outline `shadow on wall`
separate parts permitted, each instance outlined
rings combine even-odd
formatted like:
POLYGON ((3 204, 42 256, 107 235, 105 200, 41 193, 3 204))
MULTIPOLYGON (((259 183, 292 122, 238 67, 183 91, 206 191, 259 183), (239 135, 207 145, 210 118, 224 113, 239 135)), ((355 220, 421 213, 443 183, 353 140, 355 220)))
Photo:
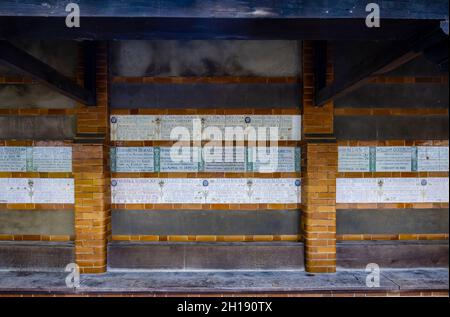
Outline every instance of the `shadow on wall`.
MULTIPOLYGON (((68 77, 75 77, 76 71, 78 51, 78 43, 74 41, 63 41, 23 40, 21 41, 14 41, 12 44, 22 49, 43 62, 49 65, 68 77)), ((20 76, 21 73, 6 67, 0 65, 0 76, 20 76)))
POLYGON ((112 47, 112 74, 119 76, 263 76, 298 76, 300 69, 299 43, 295 41, 240 41, 222 40, 204 41, 198 40, 190 41, 168 40, 162 41, 129 41, 113 42, 112 47))
POLYGON ((51 90, 41 85, 35 84, 9 84, 5 85, 0 85, 0 109, 27 108, 48 108, 57 109, 74 108, 75 104, 73 100, 68 98, 53 90, 51 90))

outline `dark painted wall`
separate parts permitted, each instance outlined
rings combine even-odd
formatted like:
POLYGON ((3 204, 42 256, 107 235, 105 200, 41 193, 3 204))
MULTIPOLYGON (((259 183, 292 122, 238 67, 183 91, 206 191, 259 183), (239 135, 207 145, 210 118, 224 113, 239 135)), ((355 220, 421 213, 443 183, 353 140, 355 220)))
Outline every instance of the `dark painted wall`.
MULTIPOLYGON (((202 77, 217 76, 247 76, 262 77, 299 76, 301 63, 300 44, 296 41, 224 41, 126 41, 114 42, 111 46, 111 73, 116 76, 154 76, 158 77, 173 76, 198 76, 202 77)), ((300 87, 296 84, 242 84, 111 84, 111 104, 113 108, 271 108, 292 108, 299 107, 300 99, 300 87)))
POLYGON ((0 84, 0 109, 34 108, 47 108, 56 109, 73 108, 75 105, 75 101, 64 96, 57 92, 39 84, 0 84))
POLYGON ((127 242, 111 242, 108 246, 108 269, 150 269, 157 270, 166 269, 181 270, 185 269, 204 270, 231 270, 236 269, 245 270, 304 270, 304 248, 302 243, 270 242, 222 243, 218 242, 210 243, 169 243, 159 242, 155 243, 127 242))
MULTIPOLYGON (((19 84, 0 84, 0 108, 36 108, 40 107, 45 108, 73 108, 75 104, 74 101, 56 92, 38 84, 29 85, 19 84)), ((28 53, 59 71, 67 77, 74 78, 76 74, 76 68, 78 61, 78 43, 74 41, 55 41, 33 40, 23 40, 13 42, 14 45, 24 50, 28 53)), ((28 76, 10 68, 3 66, 0 62, 0 77, 6 76, 7 77, 28 76)))
POLYGON ((67 264, 75 262, 74 245, 72 242, 48 242, 32 241, 28 242, 16 241, 0 241, 0 270, 21 271, 27 271, 52 272, 56 271, 63 272, 67 264))
POLYGON ((71 210, 0 210, 0 234, 21 235, 74 235, 74 212, 71 210))
MULTIPOLYGON (((365 269, 368 263, 375 263, 379 265, 382 270, 388 268, 400 268, 447 267, 449 262, 449 246, 448 241, 337 241, 337 267, 348 269, 365 269)), ((435 282, 445 284, 447 281, 437 281, 435 282)))
POLYGON ((359 209, 355 210, 337 210, 337 234, 433 234, 437 233, 442 234, 449 232, 449 211, 447 207, 446 209, 391 209, 363 210, 359 209))
MULTIPOLYGON (((331 43, 333 48, 333 64, 335 75, 338 76, 344 74, 350 61, 353 65, 357 65, 369 56, 376 52, 382 53, 383 49, 391 45, 396 45, 396 43, 391 41, 336 41, 331 43)), ((448 74, 446 72, 441 70, 438 65, 430 61, 423 56, 420 56, 385 74, 387 76, 436 76, 448 74)))
POLYGON ((14 139, 53 140, 73 139, 76 133, 76 116, 53 116, 49 115, 47 116, 0 116, 0 140, 5 139, 14 139))
MULTIPOLYGON (((448 116, 444 115, 418 116, 335 116, 335 132, 337 139, 350 140, 374 140, 405 139, 409 140, 418 139, 448 139, 448 116)), ((449 92, 447 84, 433 83, 423 83, 409 84, 399 83, 391 84, 369 83, 335 100, 335 108, 438 108, 447 109, 449 104, 449 92)), ((383 54, 382 50, 394 43, 387 42, 333 42, 335 78, 345 75, 345 70, 353 67, 357 67, 360 62, 377 54, 383 54)), ((421 56, 384 75, 389 76, 412 76, 422 77, 441 76, 447 74, 438 68, 440 67, 421 56)))
POLYGON ((111 84, 111 101, 110 103, 112 108, 190 108, 194 109, 205 108, 295 108, 299 107, 300 94, 300 87, 296 84, 111 84))
MULTIPOLYGON (((31 55, 54 68, 68 77, 75 77, 78 54, 78 43, 75 41, 58 41, 36 40, 21 40, 19 41, 13 41, 14 45, 24 50, 31 55)), ((23 74, 9 68, 0 65, 0 77, 5 76, 19 76, 23 74)))
POLYGON ((334 123, 335 135, 337 139, 344 140, 399 140, 403 139, 408 140, 445 140, 449 138, 449 116, 427 115, 421 116, 335 116, 334 123))
POLYGON ((209 210, 205 211, 201 210, 113 210, 112 215, 112 231, 113 235, 296 235, 300 234, 300 218, 301 212, 298 210, 209 210))
POLYGON ((181 41, 169 40, 167 41, 127 41, 113 42, 111 48, 111 66, 112 74, 118 76, 247 76, 296 76, 300 71, 300 64, 299 44, 295 41, 231 41, 227 40, 205 41, 181 41))
POLYGON ((441 84, 424 83, 408 84, 375 84, 368 84, 336 100, 334 104, 336 108, 447 108, 449 103, 449 90, 447 85, 441 84))

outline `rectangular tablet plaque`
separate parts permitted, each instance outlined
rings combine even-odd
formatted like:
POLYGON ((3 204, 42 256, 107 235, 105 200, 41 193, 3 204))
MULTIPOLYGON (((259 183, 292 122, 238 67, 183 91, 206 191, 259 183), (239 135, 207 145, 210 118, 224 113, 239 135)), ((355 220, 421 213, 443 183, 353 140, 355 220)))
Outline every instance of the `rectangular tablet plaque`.
POLYGON ((61 204, 74 204, 74 180, 66 178, 62 179, 50 178, 33 178, 29 179, 25 178, 0 178, 0 203, 6 203, 10 204, 19 203, 61 204))
POLYGON ((116 172, 224 172, 230 173, 235 172, 300 172, 300 166, 301 160, 299 147, 250 148, 242 147, 206 147, 202 149, 197 147, 184 146, 186 147, 115 147, 111 148, 111 171, 116 172))
POLYGON ((111 185, 112 195, 112 202, 118 204, 150 204, 167 203, 188 204, 192 203, 207 204, 221 204, 274 203, 285 204, 292 203, 297 204, 301 202, 301 183, 299 179, 287 178, 282 179, 262 178, 217 178, 201 179, 197 178, 193 179, 179 178, 154 178, 150 179, 138 178, 133 179, 125 178, 112 179, 111 185))
POLYGON ((420 146, 414 147, 398 146, 365 147, 353 146, 340 146, 338 149, 339 156, 338 163, 338 172, 420 172, 424 171, 433 172, 449 172, 449 166, 448 147, 444 146, 420 146))
POLYGON ((36 147, 8 147, 0 147, 0 172, 72 172, 72 147, 67 147, 38 146, 36 147))
POLYGON ((254 128, 258 137, 258 128, 265 129, 266 139, 288 140, 301 141, 301 116, 297 115, 207 115, 203 116, 193 115, 163 115, 159 116, 151 115, 113 115, 110 117, 111 125, 111 140, 116 141, 151 140, 179 140, 180 133, 188 132, 190 140, 194 139, 195 132, 200 134, 207 128, 215 127, 223 134, 221 139, 225 139, 227 128, 230 128, 231 134, 234 128, 239 127, 243 132, 248 128, 254 128), (270 127, 277 129, 277 137, 271 133, 270 127))
POLYGON ((448 192, 449 188, 448 178, 337 178, 336 199, 336 203, 417 203, 440 202, 448 202, 449 198, 448 192))

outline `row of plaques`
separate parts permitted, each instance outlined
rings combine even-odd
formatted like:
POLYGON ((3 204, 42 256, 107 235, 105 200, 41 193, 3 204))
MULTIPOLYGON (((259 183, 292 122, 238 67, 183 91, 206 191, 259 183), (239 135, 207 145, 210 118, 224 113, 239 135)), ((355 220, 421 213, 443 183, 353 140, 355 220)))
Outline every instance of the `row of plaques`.
POLYGON ((449 202, 449 178, 338 178, 336 186, 336 203, 430 203, 449 202))
POLYGON ((194 115, 164 115, 160 116, 150 115, 114 115, 110 117, 111 127, 111 140, 116 141, 151 140, 180 140, 209 139, 220 140, 231 139, 235 138, 235 134, 242 135, 245 139, 258 140, 290 140, 297 141, 301 139, 301 116, 297 115, 209 115, 202 116, 194 115))
POLYGON ((115 147, 111 149, 111 170, 114 172, 244 172, 248 171, 253 172, 300 172, 300 147, 268 147, 264 148, 258 147, 206 147, 202 148, 196 147, 115 147))
POLYGON ((119 178, 111 180, 112 203, 119 204, 156 204, 160 203, 195 204, 246 204, 250 203, 255 204, 267 203, 288 204, 297 204, 301 202, 301 180, 289 178, 276 179, 268 178, 253 178, 249 179, 237 178, 219 178, 197 179, 173 178, 152 179, 146 178, 119 178))
POLYGON ((74 204, 74 183, 73 179, 39 178, 0 178, 0 203, 4 203, 11 204, 15 203, 20 204, 30 204, 34 203, 39 204, 74 204))
POLYGON ((344 147, 340 146, 338 150, 339 155, 338 164, 339 172, 400 172, 423 171, 449 171, 449 148, 442 146, 392 146, 370 147, 344 147))
MULTIPOLYGON (((206 204, 244 204, 248 203, 257 204, 265 203, 288 204, 296 204, 301 203, 301 180, 290 178, 275 179, 271 178, 219 178, 197 179, 173 178, 118 178, 111 181, 112 202, 118 204, 145 204, 172 203, 187 204, 191 203, 206 204)), ((336 203, 445 203, 449 201, 449 178, 338 178, 336 186, 336 203)), ((74 204, 74 184, 73 179, 17 178, 0 178, 0 203, 7 203, 74 204)))
POLYGON ((20 147, 10 146, 6 147, 2 146, 0 149, 0 172, 72 172, 72 147, 20 147))

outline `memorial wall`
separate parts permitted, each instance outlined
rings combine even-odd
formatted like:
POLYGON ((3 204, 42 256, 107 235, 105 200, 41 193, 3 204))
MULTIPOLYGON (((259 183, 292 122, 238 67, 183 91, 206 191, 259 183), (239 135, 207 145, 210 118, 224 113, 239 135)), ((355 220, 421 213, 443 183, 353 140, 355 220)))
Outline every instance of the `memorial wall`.
POLYGON ((110 149, 112 178, 111 189, 113 209, 112 226, 113 240, 139 239, 143 240, 168 239, 172 241, 191 239, 195 241, 245 241, 298 240, 300 236, 299 210, 301 202, 301 153, 300 149, 301 133, 301 115, 257 115, 244 113, 236 115, 111 115, 111 141, 117 145, 110 149), (212 128, 216 130, 216 142, 203 133, 204 139, 193 139, 196 135, 202 137, 202 132, 212 128), (239 135, 239 131, 255 131, 256 140, 248 141, 251 132, 239 135), (187 133, 187 137, 173 132, 175 127, 187 133), (138 142, 145 144, 163 144, 160 146, 134 146, 138 142), (184 221, 184 226, 175 225, 174 221, 184 221), (270 135, 270 128, 277 130, 275 135, 270 135), (156 228, 152 221, 161 224, 156 228), (295 219, 296 223, 291 223, 289 219, 295 219), (247 220, 240 224, 241 218, 247 220), (164 210, 168 211, 166 218, 164 210), (227 134, 230 128, 232 133, 227 134))
POLYGON ((301 123, 298 78, 300 73, 299 44, 294 41, 122 41, 111 45, 111 105, 110 126, 111 149, 112 241, 268 241, 279 240, 297 241, 301 238, 300 221, 301 187, 301 123), (138 59, 140 63, 129 62, 138 59), (278 57, 272 58, 275 51, 278 57))
MULTIPOLYGON (((32 243, 59 242, 65 243, 74 239, 75 232, 74 215, 75 194, 72 163, 72 140, 76 133, 77 118, 74 101, 38 83, 31 78, 15 70, 0 66, 0 240, 28 241, 32 243)), ((26 40, 13 42, 13 44, 58 70, 66 76, 74 79, 76 77, 78 44, 70 41, 50 41, 26 40)), ((63 248, 48 250, 37 244, 36 248, 24 253, 37 255, 35 257, 21 255, 16 258, 10 257, 15 254, 13 250, 1 254, 0 266, 15 264, 19 267, 23 265, 34 265, 38 262, 50 268, 54 260, 45 258, 42 254, 53 254, 54 259, 58 258, 64 261, 73 257, 74 252, 73 245, 68 246, 63 255, 59 253, 63 248)))
MULTIPOLYGON (((339 161, 338 172, 449 172, 449 164, 448 147, 426 146, 409 147, 399 146, 395 147, 389 146, 377 147, 339 147, 339 161)), ((336 203, 413 203, 418 202, 429 203, 438 202, 448 203, 448 178, 426 178, 398 178, 338 178, 336 187, 337 193, 336 203)))
POLYGON ((0 234, 1 240, 20 240, 61 241, 67 241, 73 239, 74 231, 74 217, 73 206, 75 199, 74 180, 72 176, 72 146, 63 142, 57 142, 37 141, 35 146, 29 141, 3 141, 0 145, 0 234))
MULTIPOLYGON (((334 116, 335 134, 338 141, 338 170, 336 182, 337 239, 341 241, 391 241, 402 240, 404 243, 398 254, 403 252, 426 253, 436 247, 424 243, 430 240, 445 243, 448 238, 448 183, 449 161, 448 138, 448 75, 424 57, 420 56, 397 69, 371 79, 369 83, 342 97, 336 99, 334 103, 334 116), (418 240, 424 241, 420 248, 407 243, 418 240)), ((336 76, 343 71, 351 55, 357 64, 363 56, 380 48, 383 43, 367 43, 353 44, 341 42, 334 44, 334 63, 336 76)), ((386 251, 386 257, 401 262, 395 254, 386 251)), ((347 265, 354 262, 342 254, 341 261, 347 265)), ((436 259, 436 254, 423 256, 436 259)), ((351 253, 354 259, 363 257, 351 253)))
MULTIPOLYGON (((448 243, 449 157, 448 136, 448 75, 441 74, 434 65, 421 57, 390 73, 373 78, 370 83, 320 108, 313 106, 312 68, 309 59, 304 59, 305 52, 311 55, 311 47, 292 41, 117 41, 100 50, 98 56, 102 71, 97 77, 98 107, 87 107, 46 93, 43 88, 29 79, 0 68, 0 240, 72 242, 69 252, 83 268, 83 272, 103 272, 109 262, 111 268, 173 268, 172 263, 183 262, 190 253, 183 247, 169 247, 164 242, 197 242, 195 246, 209 245, 208 252, 190 248, 199 268, 208 267, 214 257, 233 268, 241 268, 248 261, 259 270, 267 262, 286 268, 312 267, 321 272, 333 272, 336 265, 361 268, 368 258, 403 265, 394 253, 364 249, 388 245, 398 247, 398 254, 418 254, 436 264, 442 262, 442 246, 448 243), (303 259, 303 242, 308 259, 303 259), (226 248, 211 249, 210 244, 226 248), (421 242, 411 249, 411 242, 421 242), (231 252, 230 247, 243 247, 231 252)), ((79 54, 74 65, 68 47, 48 53, 46 43, 27 48, 39 56, 47 56, 47 62, 80 81, 84 72, 79 54), (67 53, 69 62, 61 64, 55 59, 67 53)), ((333 43, 335 73, 339 74, 349 56, 360 56, 365 48, 343 43, 333 43)), ((328 65, 328 80, 332 79, 332 67, 328 65)))

